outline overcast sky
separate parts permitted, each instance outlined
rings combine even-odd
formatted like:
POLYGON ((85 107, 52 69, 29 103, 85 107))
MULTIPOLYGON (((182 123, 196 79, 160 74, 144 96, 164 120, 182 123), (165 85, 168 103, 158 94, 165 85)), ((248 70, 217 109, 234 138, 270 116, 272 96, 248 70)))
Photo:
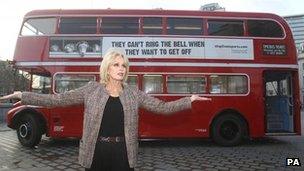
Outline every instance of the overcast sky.
POLYGON ((0 7, 0 19, 1 23, 0 30, 0 60, 5 60, 7 59, 12 60, 17 37, 22 21, 24 14, 32 10, 39 9, 102 9, 106 8, 119 9, 151 9, 156 8, 186 10, 198 10, 200 6, 208 3, 212 3, 216 2, 228 11, 263 12, 275 13, 282 16, 304 14, 303 6, 304 4, 303 0, 185 0, 132 0, 109 0, 10 0, 1 2, 0 7))

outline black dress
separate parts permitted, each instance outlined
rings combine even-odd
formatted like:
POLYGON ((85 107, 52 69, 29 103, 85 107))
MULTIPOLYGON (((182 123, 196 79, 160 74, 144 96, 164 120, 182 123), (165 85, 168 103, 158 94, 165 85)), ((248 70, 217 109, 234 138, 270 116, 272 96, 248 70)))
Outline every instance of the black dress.
MULTIPOLYGON (((129 167, 129 166, 125 141, 121 142, 104 142, 97 140, 94 155, 92 164, 90 169, 86 169, 86 171, 133 171, 134 169, 129 167)), ((123 108, 121 103, 119 97, 114 97, 110 96, 107 102, 105 107, 100 129, 98 137, 102 136, 105 137, 124 137, 124 117, 123 108)))

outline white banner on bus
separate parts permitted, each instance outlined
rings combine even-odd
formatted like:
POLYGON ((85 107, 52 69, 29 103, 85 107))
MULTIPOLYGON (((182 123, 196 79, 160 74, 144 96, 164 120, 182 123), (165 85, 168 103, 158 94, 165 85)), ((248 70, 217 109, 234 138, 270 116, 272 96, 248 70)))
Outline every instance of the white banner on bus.
POLYGON ((249 39, 222 39, 200 38, 171 38, 149 37, 102 37, 102 52, 103 56, 109 48, 116 48, 120 49, 125 52, 126 56, 130 58, 189 58, 212 59, 228 59, 253 60, 253 41, 249 39))

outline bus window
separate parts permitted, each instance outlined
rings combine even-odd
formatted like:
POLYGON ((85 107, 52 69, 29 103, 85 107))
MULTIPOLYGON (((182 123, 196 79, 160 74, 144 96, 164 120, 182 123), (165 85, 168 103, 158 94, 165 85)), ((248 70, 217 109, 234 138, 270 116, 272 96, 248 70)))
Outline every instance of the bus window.
POLYGON ((95 17, 64 17, 60 19, 60 33, 63 34, 96 34, 97 28, 97 18, 95 17))
POLYGON ((208 35, 221 36, 243 36, 244 34, 244 32, 243 21, 237 20, 208 20, 208 35))
POLYGON ((138 88, 138 77, 137 76, 129 75, 127 81, 127 82, 129 86, 134 88, 138 88))
POLYGON ((194 77, 176 76, 168 76, 167 81, 167 89, 168 93, 205 93, 206 91, 206 78, 202 77, 194 77))
POLYGON ((146 34, 162 34, 162 18, 144 18, 143 21, 143 33, 146 34))
POLYGON ((202 28, 202 24, 203 20, 200 18, 168 18, 167 21, 167 33, 170 35, 202 35, 203 33, 202 28))
POLYGON ((34 19, 29 19, 25 22, 24 23, 22 28, 21 35, 41 35, 50 34, 54 34, 56 30, 56 18, 36 18, 34 19))
POLYGON ((101 23, 101 31, 99 31, 103 34, 138 34, 139 30, 139 18, 127 17, 103 17, 101 23))
POLYGON ((266 20, 248 20, 248 32, 249 36, 258 37, 283 37, 284 35, 283 31, 280 25, 274 21, 266 20))
POLYGON ((247 93, 248 89, 247 81, 247 77, 245 76, 237 75, 233 76, 229 75, 220 75, 222 76, 216 75, 211 75, 210 78, 211 78, 210 93, 219 94, 243 94, 247 93))
POLYGON ((287 81, 290 81, 286 79, 282 79, 282 81, 281 79, 279 83, 280 85, 280 91, 282 96, 291 96, 292 92, 291 94, 291 88, 289 82, 287 81))
POLYGON ((54 78, 55 82, 55 92, 58 93, 63 93, 67 91, 68 91, 81 87, 88 83, 90 81, 96 80, 95 76, 93 75, 86 75, 68 74, 56 74, 54 78))
POLYGON ((163 93, 163 77, 160 75, 145 75, 143 78, 143 89, 145 93, 150 93, 154 94, 153 93, 157 94, 159 93, 163 93))
POLYGON ((278 86, 277 81, 268 81, 270 82, 266 82, 266 95, 267 97, 272 96, 279 96, 278 90, 278 86))
POLYGON ((47 76, 35 75, 33 75, 32 88, 32 92, 40 93, 44 94, 48 94, 51 93, 51 77, 47 76))

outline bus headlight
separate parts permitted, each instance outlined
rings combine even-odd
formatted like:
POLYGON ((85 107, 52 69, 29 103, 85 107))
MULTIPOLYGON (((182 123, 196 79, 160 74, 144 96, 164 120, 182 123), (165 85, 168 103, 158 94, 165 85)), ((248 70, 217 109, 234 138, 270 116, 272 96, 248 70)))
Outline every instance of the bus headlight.
POLYGON ((81 56, 84 56, 85 52, 86 53, 89 46, 88 42, 84 41, 79 42, 77 43, 77 47, 78 51, 81 56))

